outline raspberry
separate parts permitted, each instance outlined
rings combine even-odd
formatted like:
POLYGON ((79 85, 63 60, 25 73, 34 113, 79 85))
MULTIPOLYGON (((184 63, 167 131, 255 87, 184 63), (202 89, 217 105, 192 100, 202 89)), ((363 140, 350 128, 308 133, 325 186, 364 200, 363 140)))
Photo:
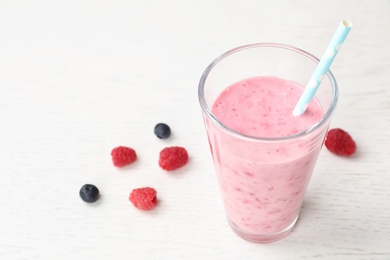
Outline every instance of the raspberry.
POLYGON ((122 167, 130 164, 134 162, 137 158, 136 151, 131 148, 121 146, 114 148, 111 153, 113 164, 118 167, 122 167))
POLYGON ((183 166, 187 163, 188 159, 188 154, 185 148, 176 146, 172 147, 168 147, 164 149, 160 152, 159 163, 160 167, 168 171, 174 170, 183 166))
POLYGON ((156 198, 157 193, 155 189, 148 187, 143 187, 145 188, 140 188, 132 190, 130 194, 129 199, 136 208, 143 210, 150 210, 154 208, 156 206, 157 202, 157 196, 156 198))
POLYGON ((356 150, 356 145, 354 141, 350 135, 342 129, 337 128, 330 130, 327 134, 327 136, 325 142, 325 146, 333 153, 343 156, 351 156, 356 150))

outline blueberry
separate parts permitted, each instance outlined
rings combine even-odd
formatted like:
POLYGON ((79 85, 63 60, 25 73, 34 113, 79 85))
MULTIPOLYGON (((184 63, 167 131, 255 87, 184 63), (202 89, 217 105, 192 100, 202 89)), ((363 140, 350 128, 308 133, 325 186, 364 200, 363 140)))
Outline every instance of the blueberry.
POLYGON ((86 184, 82 186, 79 193, 82 200, 88 203, 92 203, 97 201, 99 197, 99 191, 97 187, 91 184, 86 184))
POLYGON ((155 135, 159 138, 161 139, 165 139, 169 137, 171 133, 170 127, 167 125, 163 123, 159 123, 155 126, 154 131, 155 135))

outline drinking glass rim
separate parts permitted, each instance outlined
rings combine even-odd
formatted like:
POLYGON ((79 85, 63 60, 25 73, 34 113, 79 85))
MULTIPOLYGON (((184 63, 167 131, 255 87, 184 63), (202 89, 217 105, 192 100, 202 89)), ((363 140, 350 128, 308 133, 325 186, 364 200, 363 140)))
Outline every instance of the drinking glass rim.
POLYGON ((281 141, 286 141, 308 135, 324 125, 329 120, 335 109, 338 99, 339 92, 337 83, 332 72, 329 69, 326 75, 330 81, 332 89, 331 103, 327 111, 322 118, 322 119, 306 130, 289 136, 265 138, 266 137, 258 137, 244 134, 236 131, 228 127, 219 121, 213 114, 207 104, 204 94, 204 89, 206 80, 209 74, 217 64, 229 56, 237 52, 252 48, 266 47, 279 48, 298 53, 310 59, 318 64, 320 60, 315 56, 308 52, 296 47, 290 45, 271 42, 262 42, 258 43, 254 43, 240 46, 232 49, 225 52, 214 60, 212 62, 204 71, 200 79, 198 87, 198 96, 199 102, 204 113, 209 118, 218 126, 231 134, 240 138, 252 141, 270 141, 274 142, 281 141))

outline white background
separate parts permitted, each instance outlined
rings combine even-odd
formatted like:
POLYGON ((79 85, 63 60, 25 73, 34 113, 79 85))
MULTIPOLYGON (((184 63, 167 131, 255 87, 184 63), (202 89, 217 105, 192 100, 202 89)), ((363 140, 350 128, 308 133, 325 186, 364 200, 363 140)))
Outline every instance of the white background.
POLYGON ((54 1, 0 0, 0 259, 348 259, 390 259, 390 93, 389 89, 390 61, 390 1, 274 1, 202 0, 192 1, 174 0, 54 1), (282 241, 266 245, 255 244, 242 240, 231 231, 225 219, 197 97, 197 84, 204 69, 218 55, 234 47, 248 43, 270 41, 295 45, 320 57, 341 19, 350 19, 355 25, 331 68, 340 85, 340 100, 331 126, 348 130, 357 142, 358 152, 352 159, 340 158, 323 149, 305 199, 300 220, 292 233, 282 241), (175 172, 167 174, 157 165, 159 150, 172 144, 186 147, 190 155, 190 164, 175 172), (129 203, 128 196, 132 188, 151 186, 158 190, 159 206, 151 212, 140 212, 129 203), (131 146, 138 152, 139 160, 133 165, 120 170, 111 164, 110 150, 119 145, 131 146), (100 201, 91 205, 81 201, 77 192, 84 183, 96 184, 102 193, 100 201), (154 124, 166 121, 174 132, 170 140, 159 140, 153 134, 154 124))

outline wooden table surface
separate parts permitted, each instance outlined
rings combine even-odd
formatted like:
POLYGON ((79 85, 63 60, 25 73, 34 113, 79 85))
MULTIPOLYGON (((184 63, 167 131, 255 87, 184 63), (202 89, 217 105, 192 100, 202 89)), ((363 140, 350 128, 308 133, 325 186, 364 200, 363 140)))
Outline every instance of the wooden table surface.
POLYGON ((143 0, 83 0, 55 1, 0 0, 0 259, 303 259, 390 259, 390 1, 301 1, 143 0), (197 97, 197 85, 203 71, 212 60, 225 51, 237 46, 255 42, 279 42, 297 46, 320 57, 342 18, 352 20, 354 27, 331 68, 340 86, 340 99, 331 126, 346 129, 356 140, 358 151, 353 158, 338 157, 323 149, 306 195, 299 222, 293 232, 281 242, 265 245, 251 243, 238 238, 228 226, 223 210, 197 97), (173 145, 185 146, 190 154, 189 164, 174 173, 164 172, 157 164, 160 149, 173 145), (128 200, 130 190, 144 186, 153 186, 158 192, 159 206, 151 212, 142 212, 133 207, 128 200), (139 160, 133 165, 120 170, 112 165, 110 151, 118 145, 131 146, 138 152, 139 160), (86 183, 94 183, 101 190, 101 198, 96 204, 85 204, 79 197, 79 188, 86 183), (158 140, 153 133, 154 124, 165 121, 172 127, 173 135, 169 140, 158 140))

